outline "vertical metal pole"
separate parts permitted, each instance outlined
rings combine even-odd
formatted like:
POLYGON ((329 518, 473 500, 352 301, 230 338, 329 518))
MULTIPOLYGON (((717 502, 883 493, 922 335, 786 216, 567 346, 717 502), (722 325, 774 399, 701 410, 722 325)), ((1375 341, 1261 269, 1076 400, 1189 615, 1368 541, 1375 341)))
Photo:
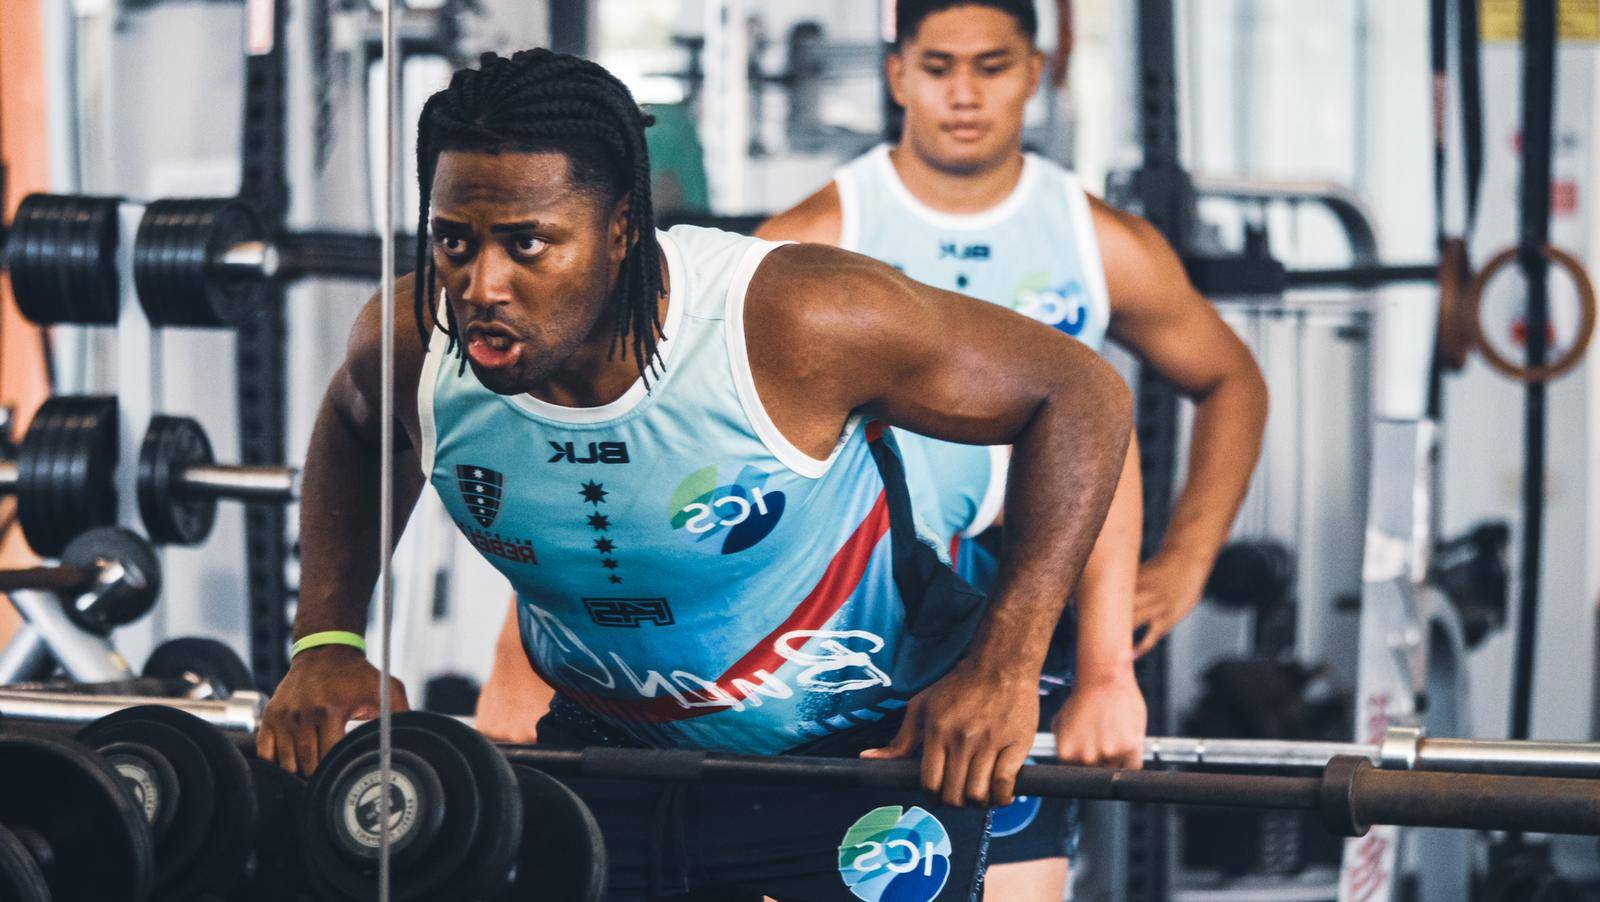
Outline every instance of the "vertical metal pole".
MULTIPOLYGON (((1555 0, 1526 0, 1524 7, 1523 112, 1521 207, 1519 261, 1527 283, 1527 320, 1526 361, 1530 369, 1545 366, 1547 356, 1548 302, 1548 265, 1543 254, 1548 242, 1554 129, 1556 26, 1555 0)), ((1534 659, 1538 627, 1545 480, 1546 388, 1543 382, 1528 382, 1525 391, 1525 455, 1523 489, 1523 534, 1520 575, 1520 596, 1514 676, 1511 738, 1527 739, 1530 729, 1534 659)))
MULTIPOLYGON (((247 5, 247 37, 240 196, 259 211, 270 234, 282 228, 288 202, 285 148, 285 67, 283 47, 288 11, 287 4, 269 0, 251 0, 247 5)), ((264 295, 264 309, 238 326, 236 347, 241 463, 248 465, 282 465, 285 461, 286 333, 283 287, 275 282, 264 295)), ((259 687, 270 692, 288 671, 287 555, 290 542, 284 504, 269 503, 246 505, 246 568, 248 580, 250 665, 259 687)))
POLYGON ((388 902, 391 897, 391 873, 390 788, 392 761, 392 704, 390 678, 392 667, 393 598, 392 547, 393 542, 394 428, 395 399, 394 344, 396 279, 395 274, 397 215, 399 130, 398 126, 400 85, 395 0, 382 0, 382 45, 384 85, 382 188, 379 219, 383 273, 381 284, 381 336, 379 560, 378 597, 381 644, 379 687, 380 842, 378 902, 388 902))

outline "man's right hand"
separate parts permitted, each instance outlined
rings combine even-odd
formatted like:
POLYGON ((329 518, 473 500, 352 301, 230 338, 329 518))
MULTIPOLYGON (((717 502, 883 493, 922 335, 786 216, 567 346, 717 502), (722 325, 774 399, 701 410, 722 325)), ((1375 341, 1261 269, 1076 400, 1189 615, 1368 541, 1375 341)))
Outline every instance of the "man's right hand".
MULTIPOLYGON (((344 735, 348 721, 376 719, 379 714, 379 672, 355 648, 340 646, 327 646, 308 650, 296 656, 289 671, 265 709, 257 736, 257 757, 278 763, 282 768, 309 778, 325 755, 344 735)), ((409 709, 403 684, 391 676, 391 701, 395 712, 409 709)))

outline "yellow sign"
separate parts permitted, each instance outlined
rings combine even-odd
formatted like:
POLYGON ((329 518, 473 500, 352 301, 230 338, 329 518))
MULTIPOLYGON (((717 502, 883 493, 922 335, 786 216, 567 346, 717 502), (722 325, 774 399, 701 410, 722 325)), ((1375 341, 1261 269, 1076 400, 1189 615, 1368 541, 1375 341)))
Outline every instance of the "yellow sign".
MULTIPOLYGON (((1558 0, 1558 36, 1560 40, 1587 42, 1600 42, 1600 0, 1558 0)), ((1523 0, 1480 0, 1480 29, 1484 41, 1516 41, 1521 39, 1523 18, 1523 0)))

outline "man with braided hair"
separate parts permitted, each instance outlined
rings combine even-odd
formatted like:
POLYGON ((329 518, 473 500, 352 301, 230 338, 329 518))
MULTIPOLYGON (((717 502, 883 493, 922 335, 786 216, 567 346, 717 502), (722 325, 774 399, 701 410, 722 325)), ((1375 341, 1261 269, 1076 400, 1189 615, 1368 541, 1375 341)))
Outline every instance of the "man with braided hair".
MULTIPOLYGON (((515 587, 521 641, 531 664, 557 693, 538 731, 541 744, 704 749, 752 754, 881 755, 896 736, 913 738, 929 797, 909 793, 701 787, 573 780, 607 836, 612 898, 971 899, 982 881, 990 805, 1008 803, 1038 720, 1037 684, 1052 627, 1103 522, 1126 450, 1131 403, 1115 372, 1072 339, 1006 309, 912 282, 884 264, 834 248, 774 243, 703 228, 654 229, 643 116, 622 83, 593 63, 536 49, 460 71, 423 109, 417 146, 422 209, 417 272, 397 285, 396 452, 406 466, 394 500, 407 511, 429 480, 460 530, 515 587), (975 594, 946 566, 913 509, 893 431, 900 427, 953 441, 1013 445, 1008 516, 1022 538, 1005 549, 992 595, 975 594)), ((310 773, 351 720, 376 713, 378 675, 352 637, 365 629, 377 555, 380 312, 376 298, 362 313, 319 413, 306 461, 302 514, 303 566, 293 665, 264 713, 257 750, 292 770, 310 773)))

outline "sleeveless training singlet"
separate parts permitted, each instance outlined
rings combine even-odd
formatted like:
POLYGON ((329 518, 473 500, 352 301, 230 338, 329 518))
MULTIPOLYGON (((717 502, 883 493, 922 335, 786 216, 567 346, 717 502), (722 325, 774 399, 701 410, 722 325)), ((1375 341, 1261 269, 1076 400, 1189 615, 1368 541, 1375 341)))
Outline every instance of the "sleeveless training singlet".
POLYGON ((530 397, 494 395, 445 351, 446 337, 435 331, 419 384, 424 469, 459 529, 515 587, 524 646, 540 676, 604 722, 648 745, 773 754, 885 717, 952 666, 966 637, 907 635, 905 605, 893 572, 885 483, 871 456, 869 433, 892 445, 876 426, 852 419, 828 460, 812 459, 781 436, 758 399, 745 348, 744 301, 750 278, 776 244, 710 229, 681 226, 657 235, 667 260, 670 294, 660 351, 666 368, 648 387, 642 379, 615 402, 592 408, 565 408, 530 397))
MULTIPOLYGON (((933 210, 915 198, 903 184, 893 166, 887 145, 881 145, 841 167, 834 176, 842 212, 840 247, 885 261, 920 282, 1002 305, 1067 333, 1098 352, 1103 344, 1110 318, 1109 298, 1088 198, 1075 174, 1035 154, 1025 154, 1021 178, 1009 197, 985 212, 956 215, 933 210)), ((953 444, 901 431, 897 434, 916 506, 945 541, 986 530, 1002 505, 1008 449, 953 444)))

